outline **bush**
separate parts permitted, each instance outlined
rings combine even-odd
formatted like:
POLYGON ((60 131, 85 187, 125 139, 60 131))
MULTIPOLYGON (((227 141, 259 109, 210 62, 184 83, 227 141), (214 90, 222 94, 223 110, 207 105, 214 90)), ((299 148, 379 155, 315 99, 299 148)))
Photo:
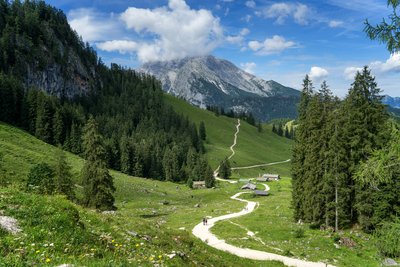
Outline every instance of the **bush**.
POLYGON ((305 236, 305 232, 303 228, 297 228, 294 232, 294 237, 297 238, 303 238, 305 236))
POLYGON ((28 176, 27 186, 28 190, 31 190, 40 194, 53 194, 55 191, 54 173, 52 169, 48 164, 44 163, 41 163, 36 165, 31 168, 29 173, 28 176))
POLYGON ((395 258, 400 256, 400 219, 397 218, 394 222, 387 222, 383 223, 382 227, 375 231, 376 241, 376 245, 380 253, 385 256, 390 257, 395 257, 395 258))

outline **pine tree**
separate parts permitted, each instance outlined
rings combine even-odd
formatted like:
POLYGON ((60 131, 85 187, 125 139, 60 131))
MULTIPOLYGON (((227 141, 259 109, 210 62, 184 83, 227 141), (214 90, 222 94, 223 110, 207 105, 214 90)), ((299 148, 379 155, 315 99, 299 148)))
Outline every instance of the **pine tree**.
POLYGON ((64 143, 64 129, 63 118, 60 109, 56 109, 56 111, 53 117, 53 126, 54 140, 54 144, 59 145, 64 143))
POLYGON ((300 101, 298 109, 298 126, 296 130, 296 134, 295 143, 293 150, 292 163, 292 184, 293 188, 292 193, 292 203, 294 210, 294 220, 304 219, 304 196, 305 168, 304 169, 305 154, 307 150, 307 143, 310 132, 310 129, 308 129, 306 123, 308 106, 314 92, 314 88, 311 81, 307 74, 303 82, 303 87, 300 101))
POLYGON ((37 104, 38 105, 37 110, 36 118, 35 131, 35 136, 45 142, 52 144, 53 140, 52 125, 52 113, 53 115, 52 107, 50 102, 44 94, 42 93, 37 104))
POLYGON ((220 164, 219 172, 219 176, 224 179, 229 179, 231 175, 231 169, 230 164, 228 158, 225 158, 220 164))
POLYGON ((204 121, 201 121, 199 127, 199 135, 202 141, 203 139, 205 142, 206 138, 206 130, 205 126, 204 121))
POLYGON ((207 188, 211 188, 215 186, 215 178, 213 174, 213 171, 205 158, 202 158, 200 161, 202 172, 203 179, 207 188))
POLYGON ((104 149, 102 136, 98 133, 97 124, 94 118, 91 116, 86 124, 84 129, 83 140, 84 156, 86 160, 82 170, 82 176, 84 191, 84 197, 83 202, 85 206, 95 208, 101 210, 110 210, 115 209, 113 193, 116 191, 113 183, 113 179, 106 167, 105 149, 104 149))
POLYGON ((54 173, 56 185, 56 190, 58 193, 66 195, 68 199, 72 200, 75 196, 74 191, 74 185, 72 180, 71 167, 68 163, 64 152, 61 148, 58 148, 55 155, 56 163, 54 166, 54 173))

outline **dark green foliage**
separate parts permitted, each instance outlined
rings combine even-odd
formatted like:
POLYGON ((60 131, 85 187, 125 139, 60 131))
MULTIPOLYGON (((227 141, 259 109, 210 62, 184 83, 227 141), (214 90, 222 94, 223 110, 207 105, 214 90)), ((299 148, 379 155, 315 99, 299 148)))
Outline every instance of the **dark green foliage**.
POLYGON ((231 169, 229 161, 226 157, 220 164, 219 172, 219 176, 224 179, 229 179, 231 175, 231 169))
POLYGON ((376 231, 375 235, 377 239, 376 244, 381 254, 386 257, 393 257, 395 258, 400 257, 400 219, 398 218, 392 222, 384 222, 380 229, 376 231))
POLYGON ((55 157, 57 161, 55 165, 54 166, 54 174, 56 185, 56 192, 60 194, 63 194, 67 196, 67 198, 71 200, 75 198, 74 187, 74 185, 72 179, 71 166, 68 164, 65 153, 61 148, 59 148, 56 153, 55 157))
POLYGON ((365 26, 364 30, 367 34, 370 39, 379 41, 386 44, 388 51, 392 53, 400 51, 400 18, 398 15, 398 11, 397 9, 399 5, 399 0, 388 0, 388 6, 392 7, 393 11, 388 20, 383 19, 381 23, 373 27, 366 19, 365 26))
POLYGON ((106 159, 102 136, 98 133, 97 124, 93 117, 90 117, 84 129, 83 141, 84 157, 86 160, 85 164, 82 170, 82 182, 84 190, 84 196, 83 203, 85 206, 95 208, 101 210, 115 210, 113 192, 114 194, 115 190, 112 177, 109 173, 106 164, 106 159))
POLYGON ((295 212, 294 217, 316 225, 332 226, 336 229, 348 227, 357 222, 366 230, 371 230, 380 220, 390 217, 392 213, 387 211, 396 207, 391 190, 396 187, 396 183, 387 186, 382 194, 373 189, 358 182, 355 178, 355 173, 360 163, 369 158, 375 149, 381 149, 388 139, 387 122, 388 116, 384 106, 381 102, 380 91, 368 68, 365 67, 362 72, 357 74, 346 98, 340 103, 338 99, 333 97, 325 82, 321 86, 320 92, 314 93, 308 77, 304 80, 304 87, 299 108, 299 124, 296 130, 296 141, 294 149, 292 168, 293 174, 293 204, 295 212))
POLYGON ((23 128, 47 143, 61 145, 65 149, 76 154, 82 155, 82 131, 88 117, 92 115, 99 124, 99 132, 104 138, 105 159, 107 166, 134 175, 162 180, 169 179, 176 181, 182 181, 188 178, 185 172, 187 154, 190 149, 199 157, 204 153, 203 141, 206 137, 205 128, 197 130, 196 125, 164 103, 163 94, 160 83, 151 76, 141 74, 114 64, 109 68, 104 65, 91 47, 84 43, 69 26, 66 17, 61 11, 47 5, 43 2, 30 1, 2 2, 1 9, 6 12, 0 14, 0 71, 0 120, 23 128), (89 77, 90 88, 88 94, 72 99, 65 98, 71 94, 60 88, 53 89, 60 99, 33 88, 24 88, 22 82, 30 69, 43 70, 50 66, 60 66, 63 80, 69 81, 74 73, 71 69, 71 55, 77 55, 86 71, 95 73, 95 77, 89 77), (172 151, 173 164, 163 156, 172 151), (174 171, 165 171, 172 168, 174 171))
POLYGON ((45 163, 41 163, 32 167, 29 172, 28 176, 27 185, 27 189, 36 192, 40 194, 52 194, 56 191, 56 187, 54 179, 54 173, 53 169, 47 164, 45 163))
POLYGON ((199 127, 199 135, 202 141, 203 139, 205 142, 206 138, 206 130, 205 126, 204 121, 201 121, 199 127))

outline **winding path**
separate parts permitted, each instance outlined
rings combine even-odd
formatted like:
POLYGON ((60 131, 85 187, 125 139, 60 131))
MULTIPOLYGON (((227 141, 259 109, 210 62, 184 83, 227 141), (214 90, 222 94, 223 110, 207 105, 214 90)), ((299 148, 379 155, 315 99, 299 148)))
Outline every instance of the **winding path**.
MULTIPOLYGON (((228 160, 232 158, 235 154, 234 148, 236 145, 237 141, 237 137, 240 130, 240 119, 238 119, 238 122, 236 126, 236 131, 234 135, 234 139, 233 143, 230 147, 230 149, 232 152, 232 153, 228 158, 228 160)), ((216 180, 218 180, 233 183, 237 183, 237 181, 231 181, 224 179, 218 177, 218 173, 220 166, 219 164, 218 166, 214 172, 214 176, 216 180)))
POLYGON ((269 166, 279 164, 286 163, 291 161, 291 159, 288 159, 288 160, 277 162, 261 164, 248 166, 240 167, 234 167, 230 169, 233 170, 238 170, 245 169, 256 168, 265 166, 269 166))
MULTIPOLYGON (((288 257, 273 253, 245 248, 241 248, 227 243, 211 233, 210 229, 219 221, 230 219, 242 216, 253 212, 259 204, 258 202, 250 201, 239 198, 239 196, 251 192, 240 192, 230 197, 232 199, 247 203, 245 208, 238 212, 224 215, 217 217, 208 219, 207 225, 204 225, 202 221, 194 227, 192 231, 193 235, 197 237, 210 246, 215 248, 235 255, 244 258, 256 260, 262 260, 269 261, 273 260, 281 262, 288 266, 303 267, 336 267, 320 262, 312 262, 288 257)), ((283 161, 242 167, 230 168, 233 170, 254 168, 290 162, 290 159, 283 161)), ((231 159, 235 154, 234 148, 237 142, 237 137, 240 130, 240 119, 238 119, 238 123, 236 126, 236 131, 234 135, 234 141, 230 148, 232 153, 227 159, 231 159)), ((214 176, 216 180, 232 183, 237 183, 237 181, 223 179, 218 177, 218 173, 220 166, 214 171, 214 176)), ((268 185, 263 184, 265 191, 269 191, 270 189, 268 185)))
MULTIPOLYGON (((219 221, 230 219, 248 214, 254 211, 259 204, 258 202, 250 201, 239 198, 239 196, 251 192, 240 192, 230 197, 232 199, 247 203, 246 207, 237 213, 233 213, 209 219, 207 225, 203 225, 202 221, 193 228, 192 233, 197 237, 210 246, 215 248, 235 255, 244 258, 255 260, 262 260, 269 261, 273 260, 281 262, 288 266, 303 267, 335 267, 321 262, 312 262, 288 257, 272 253, 245 248, 241 248, 227 243, 211 233, 210 229, 219 221)), ((264 184, 265 188, 265 191, 269 191, 268 185, 264 184)))

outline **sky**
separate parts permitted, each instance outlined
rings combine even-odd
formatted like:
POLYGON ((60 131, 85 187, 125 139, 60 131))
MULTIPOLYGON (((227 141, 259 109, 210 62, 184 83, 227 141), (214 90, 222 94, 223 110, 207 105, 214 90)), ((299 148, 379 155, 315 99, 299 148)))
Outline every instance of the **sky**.
POLYGON ((363 31, 365 18, 375 25, 391 13, 386 0, 310 0, 306 1, 234 0, 197 1, 189 0, 64 0, 49 0, 48 3, 64 11, 72 28, 94 47, 105 64, 115 63, 132 68, 139 68, 143 63, 161 60, 169 60, 210 54, 230 61, 239 67, 263 79, 276 81, 284 85, 299 89, 305 75, 309 74, 317 89, 324 79, 335 94, 341 97, 345 96, 357 71, 365 65, 370 66, 378 84, 385 94, 393 96, 400 96, 400 53, 390 55, 384 44, 369 40, 363 31))

